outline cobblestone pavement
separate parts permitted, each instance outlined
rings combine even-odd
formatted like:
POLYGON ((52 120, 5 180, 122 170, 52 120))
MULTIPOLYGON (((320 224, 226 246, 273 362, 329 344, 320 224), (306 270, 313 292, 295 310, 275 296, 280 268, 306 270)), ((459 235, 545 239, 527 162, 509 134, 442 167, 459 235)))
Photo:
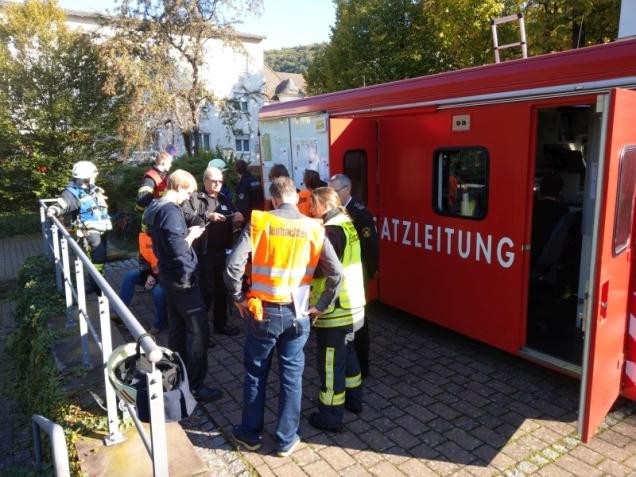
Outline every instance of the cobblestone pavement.
MULTIPOLYGON (((221 387, 226 392, 223 399, 200 408, 184 426, 213 475, 248 475, 247 463, 261 476, 330 476, 459 475, 636 476, 636 404, 620 400, 593 441, 583 445, 576 437, 576 418, 579 382, 477 342, 386 307, 375 305, 369 310, 372 350, 371 376, 365 381, 365 410, 358 416, 346 412, 345 431, 340 434, 326 434, 310 427, 306 419, 316 406, 319 382, 315 362, 315 340, 311 337, 306 349, 307 363, 305 372, 302 425, 303 443, 290 458, 277 458, 271 435, 274 428, 278 389, 277 365, 275 357, 267 390, 266 434, 263 448, 256 452, 236 452, 226 439, 232 424, 240 421, 241 403, 243 334, 233 337, 213 335, 217 345, 209 351, 209 385, 221 387)), ((132 309, 148 329, 153 315, 150 294, 138 291, 132 309)), ((119 285, 123 271, 136 265, 134 260, 109 265, 107 275, 111 283, 119 285)), ((240 318, 232 315, 231 324, 245 328, 240 318)), ((164 333, 159 339, 165 344, 167 337, 164 333)))

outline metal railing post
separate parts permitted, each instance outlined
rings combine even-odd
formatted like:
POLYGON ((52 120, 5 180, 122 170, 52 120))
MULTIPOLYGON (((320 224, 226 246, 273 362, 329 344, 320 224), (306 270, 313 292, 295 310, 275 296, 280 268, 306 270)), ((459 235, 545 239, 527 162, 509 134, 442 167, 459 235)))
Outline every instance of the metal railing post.
POLYGON ((107 297, 103 295, 98 298, 100 326, 100 331, 102 347, 102 359, 108 422, 108 434, 104 439, 104 443, 108 446, 122 442, 124 438, 120 430, 120 423, 118 415, 117 399, 115 392, 108 375, 107 363, 112 350, 112 343, 110 319, 109 306, 109 301, 107 297))
POLYGON ((51 443, 51 451, 56 477, 70 477, 70 473, 68 453, 63 428, 59 425, 40 415, 32 415, 32 430, 34 442, 35 458, 35 464, 40 468, 42 464, 42 449, 40 429, 44 430, 50 437, 51 443))
POLYGON ((78 314, 83 365, 85 369, 91 369, 91 361, 89 347, 88 325, 86 321, 87 313, 86 298, 83 265, 79 257, 76 257, 74 263, 75 263, 76 287, 77 294, 78 314))
POLYGON ((56 283, 57 291, 60 292, 62 291, 62 267, 60 253, 60 244, 59 233, 57 225, 53 224, 51 227, 51 231, 53 246, 53 250, 55 269, 56 283))
POLYGON ((156 477, 168 477, 168 465, 167 442, 165 426, 165 421, 163 391, 162 374, 160 370, 153 366, 153 372, 146 375, 148 390, 148 394, 150 414, 150 425, 152 448, 153 475, 156 477))
POLYGON ((73 307, 72 284, 70 271, 69 254, 67 239, 63 236, 60 241, 61 243, 61 250, 64 284, 66 304, 66 328, 75 327, 75 320, 73 314, 73 307))
POLYGON ((43 253, 50 259, 52 255, 52 251, 50 247, 50 232, 47 225, 46 207, 41 203, 40 210, 40 221, 42 236, 42 245, 43 253))

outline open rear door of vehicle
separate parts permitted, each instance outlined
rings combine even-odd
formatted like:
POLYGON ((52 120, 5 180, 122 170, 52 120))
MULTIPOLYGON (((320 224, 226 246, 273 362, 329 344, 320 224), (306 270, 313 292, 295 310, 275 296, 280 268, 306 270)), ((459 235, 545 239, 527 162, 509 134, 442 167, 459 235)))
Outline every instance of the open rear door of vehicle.
POLYGON ((585 327, 586 332, 582 374, 578 429, 582 440, 586 442, 592 437, 619 395, 624 364, 624 351, 629 297, 630 263, 633 252, 630 247, 631 239, 624 243, 617 228, 626 227, 625 220, 631 224, 633 213, 627 218, 624 210, 627 203, 630 210, 633 206, 633 198, 618 197, 621 193, 619 185, 621 174, 621 166, 634 160, 636 137, 636 92, 622 89, 611 90, 609 97, 598 98, 607 114, 601 141, 602 152, 598 172, 595 246, 594 251, 588 320, 585 327))

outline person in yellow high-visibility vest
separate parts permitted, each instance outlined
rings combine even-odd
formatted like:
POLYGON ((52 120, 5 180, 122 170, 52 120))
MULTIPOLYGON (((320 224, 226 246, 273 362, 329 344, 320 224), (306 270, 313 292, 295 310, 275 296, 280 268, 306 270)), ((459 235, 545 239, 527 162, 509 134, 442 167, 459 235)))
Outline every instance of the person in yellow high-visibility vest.
POLYGON ((264 424, 265 390, 273 352, 277 350, 280 384, 278 415, 275 436, 279 456, 289 456, 300 444, 299 427, 302 391, 302 376, 305 362, 304 349, 310 330, 310 315, 317 316, 330 307, 338 293, 342 279, 342 267, 329 241, 325 239, 324 229, 318 222, 301 214, 297 209, 298 196, 294 182, 288 177, 280 177, 273 180, 269 188, 274 210, 266 212, 253 210, 249 226, 245 227, 229 259, 225 274, 225 282, 241 315, 248 320, 243 359, 245 370, 242 421, 240 425, 234 426, 232 433, 235 441, 250 450, 260 449, 264 424), (316 269, 325 277, 323 291, 309 308, 309 285, 316 269), (251 285, 247 295, 242 291, 244 270, 250 251, 252 255, 251 285), (262 307, 254 306, 253 300, 260 300, 262 307), (250 309, 257 315, 262 312, 262 316, 251 316, 250 309))
MULTIPOLYGON (((332 244, 343 266, 344 278, 339 294, 334 303, 312 322, 317 332, 317 355, 318 369, 321 385, 319 396, 318 411, 310 414, 309 423, 316 428, 332 432, 341 432, 345 407, 356 414, 362 412, 362 378, 354 343, 355 332, 363 326, 365 297, 360 241, 352 220, 347 213, 334 189, 327 187, 321 187, 312 191, 311 200, 312 215, 323 220, 327 237, 332 244)), ((317 275, 312 281, 310 303, 316 302, 325 286, 325 278, 317 275)))

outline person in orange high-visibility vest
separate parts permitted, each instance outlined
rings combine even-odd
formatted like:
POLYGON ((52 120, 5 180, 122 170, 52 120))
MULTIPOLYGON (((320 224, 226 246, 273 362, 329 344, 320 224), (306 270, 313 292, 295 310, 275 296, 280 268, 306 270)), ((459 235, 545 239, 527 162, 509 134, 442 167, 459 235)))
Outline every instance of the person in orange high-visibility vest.
MULTIPOLYGON (((154 253, 151 238, 146 229, 146 226, 142 224, 142 228, 138 236, 139 248, 139 264, 137 268, 129 271, 124 275, 120 288, 119 295, 124 303, 129 306, 134 296, 136 285, 142 286, 151 292, 155 308, 155 319, 149 332, 156 337, 167 325, 167 301, 165 292, 158 282, 158 276, 159 272, 158 263, 158 259, 154 253)), ((115 316, 111 311, 111 317, 115 316)))
POLYGON ((164 150, 156 157, 154 165, 148 170, 144 174, 140 188, 138 189, 135 209, 142 212, 150 203, 154 199, 162 197, 166 190, 168 173, 172 165, 173 156, 164 150))
POLYGON ((305 188, 298 193, 299 199, 298 208, 300 212, 309 217, 311 216, 310 208, 311 204, 311 194, 313 190, 319 187, 323 187, 327 185, 324 181, 321 180, 318 171, 311 169, 306 169, 303 176, 303 181, 305 188))
POLYGON ((318 316, 331 305, 339 291, 343 277, 342 266, 320 223, 301 214, 297 209, 298 195, 293 181, 286 176, 272 180, 269 190, 275 210, 268 212, 253 210, 250 225, 245 227, 229 259, 225 274, 225 282, 242 317, 247 317, 247 333, 244 350, 245 377, 244 381, 242 423, 233 428, 233 437, 240 444, 250 450, 257 450, 261 445, 261 436, 264 425, 265 391, 272 355, 275 348, 278 353, 280 387, 277 425, 275 435, 279 456, 289 456, 300 442, 299 428, 302 388, 302 377, 305 359, 303 350, 309 334, 310 316, 318 316), (309 308, 309 286, 316 268, 320 270, 325 280, 324 290, 309 308), (242 279, 250 251, 252 255, 251 287, 246 295, 242 290, 242 279), (263 316, 251 316, 250 308, 259 314, 263 316), (260 300, 263 309, 255 304, 253 300, 260 300))

